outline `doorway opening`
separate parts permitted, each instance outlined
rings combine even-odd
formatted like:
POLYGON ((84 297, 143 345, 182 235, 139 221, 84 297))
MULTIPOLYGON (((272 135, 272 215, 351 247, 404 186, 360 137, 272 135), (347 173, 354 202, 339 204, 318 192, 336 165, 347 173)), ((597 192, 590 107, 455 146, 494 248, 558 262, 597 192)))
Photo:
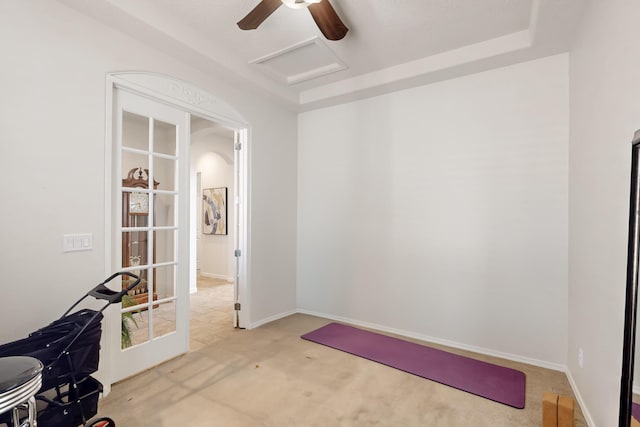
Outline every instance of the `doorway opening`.
POLYGON ((190 352, 212 344, 217 340, 228 335, 230 329, 239 326, 235 306, 238 292, 235 288, 237 281, 235 276, 237 259, 234 255, 239 225, 237 207, 234 202, 236 193, 236 174, 238 170, 235 153, 235 130, 221 125, 212 120, 192 115, 190 151, 192 190, 192 222, 195 226, 195 251, 191 257, 195 262, 195 272, 192 264, 192 279, 190 285, 190 352))

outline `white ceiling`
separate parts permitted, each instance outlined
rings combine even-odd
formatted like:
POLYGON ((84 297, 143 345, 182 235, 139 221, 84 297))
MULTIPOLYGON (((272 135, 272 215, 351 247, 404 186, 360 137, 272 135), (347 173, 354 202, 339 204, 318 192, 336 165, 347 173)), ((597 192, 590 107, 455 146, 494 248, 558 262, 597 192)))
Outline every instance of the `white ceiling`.
POLYGON ((235 24, 258 4, 258 0, 59 0, 75 9, 199 67, 223 72, 268 93, 291 108, 301 111, 455 77, 567 51, 575 28, 584 7, 584 0, 329 0, 349 30, 347 36, 339 41, 327 41, 318 30, 308 11, 280 7, 255 30, 243 31, 235 24), (274 53, 288 51, 283 57, 271 58, 274 53), (301 44, 303 49, 291 50, 301 44))

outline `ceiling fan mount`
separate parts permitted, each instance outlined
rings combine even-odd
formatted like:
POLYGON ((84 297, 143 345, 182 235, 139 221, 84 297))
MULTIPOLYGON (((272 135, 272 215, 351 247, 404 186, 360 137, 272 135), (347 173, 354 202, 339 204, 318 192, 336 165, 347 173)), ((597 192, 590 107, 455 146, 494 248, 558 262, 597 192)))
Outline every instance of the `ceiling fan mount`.
POLYGON ((255 29, 275 11, 283 4, 294 9, 308 9, 321 32, 328 40, 341 40, 347 34, 348 30, 328 0, 261 0, 261 2, 242 19, 237 23, 238 27, 244 30, 250 30, 255 29))
POLYGON ((300 9, 310 7, 308 6, 315 3, 319 3, 322 1, 320 0, 281 0, 282 3, 286 6, 290 8, 296 9, 300 9))

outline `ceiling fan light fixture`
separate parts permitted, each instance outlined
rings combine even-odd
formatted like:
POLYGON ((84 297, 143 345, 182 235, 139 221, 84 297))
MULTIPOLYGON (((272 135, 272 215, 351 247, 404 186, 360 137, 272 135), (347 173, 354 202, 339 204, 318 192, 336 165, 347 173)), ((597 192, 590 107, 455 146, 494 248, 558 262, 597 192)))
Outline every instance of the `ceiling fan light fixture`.
POLYGON ((281 0, 284 5, 290 8, 295 9, 301 9, 306 8, 311 4, 315 3, 319 3, 323 0, 281 0))
POLYGON ((238 27, 243 30, 254 30, 267 18, 283 4, 290 8, 297 9, 307 8, 320 31, 328 40, 341 40, 347 34, 348 30, 328 0, 261 0, 259 4, 237 23, 238 27))

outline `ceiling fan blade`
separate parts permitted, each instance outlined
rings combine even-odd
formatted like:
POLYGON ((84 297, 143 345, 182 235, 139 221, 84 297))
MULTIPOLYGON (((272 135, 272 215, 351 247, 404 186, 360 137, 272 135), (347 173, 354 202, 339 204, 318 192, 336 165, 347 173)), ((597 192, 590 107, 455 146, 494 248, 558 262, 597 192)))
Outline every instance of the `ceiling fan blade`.
POLYGON ((339 40, 345 37, 348 31, 348 29, 341 20, 328 0, 323 0, 319 3, 309 4, 308 9, 320 30, 327 39, 332 40, 339 40))
POLYGON ((243 30, 250 30, 255 29, 269 16, 282 5, 281 0, 262 0, 256 7, 237 23, 238 27, 243 30))

